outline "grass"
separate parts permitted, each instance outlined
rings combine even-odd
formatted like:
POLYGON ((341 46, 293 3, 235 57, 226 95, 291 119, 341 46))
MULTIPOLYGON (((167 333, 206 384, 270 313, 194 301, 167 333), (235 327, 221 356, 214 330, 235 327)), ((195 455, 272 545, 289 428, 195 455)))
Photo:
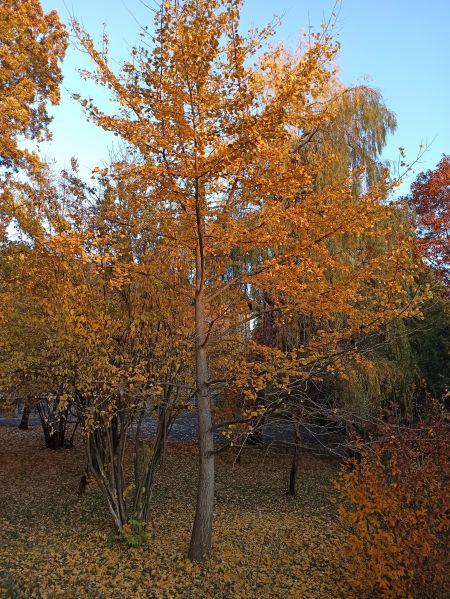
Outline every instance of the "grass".
POLYGON ((144 547, 128 549, 113 540, 111 520, 102 496, 92 482, 83 498, 76 493, 84 462, 82 442, 72 449, 53 451, 44 449, 40 430, 20 431, 16 428, 0 427, 0 595, 6 598, 123 599, 183 598, 200 599, 268 598, 317 599, 351 598, 340 556, 344 536, 337 524, 329 497, 332 492, 331 480, 336 473, 337 462, 302 455, 299 477, 299 496, 295 501, 285 494, 290 456, 277 450, 248 449, 243 455, 241 464, 234 465, 234 454, 225 452, 218 455, 217 498, 212 558, 206 566, 193 565, 186 558, 194 506, 197 464, 195 445, 177 443, 169 446, 163 473, 155 494, 150 540, 144 547))

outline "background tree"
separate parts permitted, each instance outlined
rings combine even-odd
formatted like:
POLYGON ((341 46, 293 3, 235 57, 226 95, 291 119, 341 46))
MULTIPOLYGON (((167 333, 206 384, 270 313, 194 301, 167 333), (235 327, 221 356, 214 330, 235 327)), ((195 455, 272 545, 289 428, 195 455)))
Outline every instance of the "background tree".
POLYGON ((51 120, 47 111, 47 103, 57 104, 60 98, 59 85, 62 79, 59 63, 63 60, 67 44, 67 34, 55 10, 45 14, 38 0, 4 0, 0 8, 0 60, 2 84, 0 91, 0 146, 1 166, 9 168, 24 166, 28 160, 35 162, 37 157, 19 146, 19 141, 23 138, 41 140, 49 137, 48 126, 51 120))
POLYGON ((420 173, 411 187, 411 191, 407 199, 410 206, 418 217, 417 229, 418 233, 417 247, 432 268, 439 272, 443 278, 446 285, 450 285, 450 156, 444 156, 435 169, 420 173))
MULTIPOLYGON (((24 203, 18 204, 15 198, 16 190, 22 190, 30 185, 30 180, 23 177, 16 179, 13 173, 20 169, 39 184, 43 176, 41 160, 24 140, 39 142, 50 137, 49 126, 51 119, 47 110, 48 103, 57 104, 60 98, 59 85, 62 79, 60 64, 64 57, 67 45, 67 33, 55 10, 44 14, 39 0, 4 0, 0 7, 0 171, 2 187, 0 194, 0 239, 4 238, 8 224, 13 218, 24 217, 24 203)), ((31 187, 27 191, 28 195, 32 195, 31 187)), ((32 201, 28 207, 32 209, 32 201)))
MULTIPOLYGON (((401 387, 406 370, 412 376, 409 385, 415 384, 414 369, 408 370, 410 364, 395 367, 393 360, 386 371, 387 358, 381 363, 382 348, 387 342, 379 333, 360 334, 349 343, 340 346, 340 355, 344 367, 331 373, 327 364, 319 362, 309 369, 309 381, 291 381, 290 393, 282 399, 278 392, 276 401, 268 388, 264 393, 266 406, 277 407, 276 411, 265 417, 258 416, 252 421, 251 432, 247 430, 240 438, 246 442, 252 441, 258 435, 261 440, 261 428, 266 425, 270 428, 280 420, 287 426, 286 420, 290 421, 292 433, 293 459, 289 483, 289 494, 295 495, 297 465, 300 444, 345 455, 344 438, 338 432, 344 433, 357 422, 360 427, 368 426, 384 401, 380 390, 386 386, 379 381, 378 374, 383 380, 387 373, 396 378, 389 381, 390 389, 394 386, 401 387)), ((386 166, 381 159, 381 153, 389 133, 396 128, 395 116, 387 109, 379 92, 364 86, 345 89, 335 81, 333 86, 324 90, 323 104, 331 103, 335 110, 334 115, 321 124, 295 138, 296 156, 305 164, 320 157, 327 159, 314 182, 317 190, 325 189, 333 180, 351 188, 356 204, 370 187, 386 178, 386 166)), ((267 295, 261 298, 260 314, 253 332, 259 343, 284 349, 305 346, 324 324, 309 314, 297 314, 287 323, 283 323, 276 311, 268 309, 273 301, 267 295)), ((329 251, 351 264, 363 254, 382 256, 386 249, 382 239, 348 233, 344 237, 328 240, 329 251)), ((409 217, 401 205, 396 205, 389 218, 391 231, 412 230, 409 217)), ((326 322, 328 329, 342 327, 342 319, 338 318, 333 322, 326 322)), ((328 276, 338 278, 339 274, 336 268, 328 276)), ((418 284, 417 280, 411 288, 411 294, 418 284)), ((398 338, 390 342, 401 343, 398 338)))
POLYGON ((0 278, 5 294, 2 308, 0 353, 1 357, 0 384, 2 398, 12 401, 23 401, 30 406, 37 407, 43 427, 46 445, 53 448, 64 446, 68 411, 66 404, 59 409, 59 399, 65 396, 71 369, 67 360, 71 347, 66 325, 64 308, 69 300, 66 272, 60 258, 49 253, 47 248, 36 248, 23 243, 13 242, 2 248, 0 263, 0 278), (55 297, 60 297, 59 305, 55 305, 55 297))

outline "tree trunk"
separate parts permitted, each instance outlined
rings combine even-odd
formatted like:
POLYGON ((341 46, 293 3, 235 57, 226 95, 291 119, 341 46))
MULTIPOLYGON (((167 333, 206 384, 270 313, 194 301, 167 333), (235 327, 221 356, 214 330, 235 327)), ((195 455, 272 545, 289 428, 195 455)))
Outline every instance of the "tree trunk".
MULTIPOLYGON (((170 412, 172 408, 169 400, 163 407, 159 415, 158 426, 153 449, 153 455, 147 466, 147 472, 143 472, 141 477, 135 475, 135 482, 136 488, 133 506, 133 511, 137 519, 146 522, 149 520, 151 500, 156 482, 157 472, 164 454, 171 417, 170 412)), ((135 468, 136 472, 140 468, 135 468)))
POLYGON ((192 561, 203 562, 210 557, 214 502, 214 487, 215 471, 214 446, 210 395, 208 385, 208 368, 207 353, 205 344, 207 338, 206 333, 205 310, 203 285, 197 291, 195 301, 196 339, 196 376, 199 434, 199 474, 196 510, 189 551, 189 557, 192 561))
MULTIPOLYGON (((121 529, 128 520, 128 516, 123 493, 123 462, 121 452, 122 447, 119 447, 120 438, 113 418, 111 422, 105 423, 100 427, 90 432, 86 440, 86 449, 89 475, 90 473, 105 493, 109 509, 117 529, 121 529)), ((124 444, 127 438, 122 438, 124 444)))
POLYGON ((290 471, 288 491, 288 495, 296 498, 297 475, 298 469, 299 448, 300 440, 300 432, 298 423, 296 419, 294 419, 294 443, 292 459, 291 467, 290 471))
POLYGON ((31 411, 30 405, 26 404, 25 403, 23 410, 21 419, 20 423, 17 427, 21 430, 28 430, 29 426, 29 418, 31 411))
POLYGON ((68 415, 68 410, 59 411, 57 400, 51 400, 43 399, 37 402, 36 406, 40 419, 43 431, 46 447, 52 449, 58 449, 65 446, 65 437, 68 415))

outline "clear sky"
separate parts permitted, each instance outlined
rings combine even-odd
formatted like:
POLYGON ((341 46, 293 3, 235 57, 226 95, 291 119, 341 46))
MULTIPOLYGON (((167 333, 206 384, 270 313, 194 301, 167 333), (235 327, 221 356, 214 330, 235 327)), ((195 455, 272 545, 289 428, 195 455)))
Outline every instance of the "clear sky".
MULTIPOLYGON (((443 153, 450 153, 450 0, 342 0, 336 31, 342 48, 338 61, 341 71, 341 80, 347 85, 363 82, 381 90, 387 106, 397 115, 398 130, 390 139, 384 155, 386 159, 397 161, 399 145, 404 147, 410 163, 416 158, 420 144, 432 144, 415 167, 415 173, 435 166, 443 153)), ((53 141, 44 148, 47 157, 54 158, 59 166, 68 166, 71 155, 77 157, 84 172, 107 159, 112 142, 111 138, 85 122, 81 109, 70 97, 69 92, 80 92, 86 96, 86 83, 81 81, 76 72, 77 67, 86 65, 83 54, 71 47, 64 65, 64 87, 61 105, 54 110, 53 141)), ((112 56, 119 61, 128 57, 129 48, 139 40, 139 25, 152 24, 152 15, 139 0, 41 0, 45 10, 56 9, 65 22, 71 13, 76 16, 95 39, 100 39, 104 22, 110 35, 112 56)), ((242 11, 242 29, 263 25, 277 15, 283 18, 276 38, 296 47, 299 31, 308 31, 309 26, 319 30, 321 22, 331 14, 334 4, 334 0, 247 0, 242 11)), ((411 182, 410 178, 399 191, 406 194, 411 182)), ((97 98, 100 90, 96 89, 90 94, 97 98)), ((146 0, 149 5, 155 4, 154 0, 146 0)))

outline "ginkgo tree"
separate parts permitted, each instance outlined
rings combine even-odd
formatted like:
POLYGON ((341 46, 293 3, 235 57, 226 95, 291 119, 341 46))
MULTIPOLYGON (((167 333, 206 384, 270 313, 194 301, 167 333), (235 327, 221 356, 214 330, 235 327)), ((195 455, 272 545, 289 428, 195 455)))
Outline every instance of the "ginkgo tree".
POLYGON ((111 92, 111 109, 106 112, 92 99, 78 97, 92 122, 122 139, 129 153, 110 169, 99 169, 99 176, 112 176, 134 196, 133 217, 124 222, 112 203, 107 216, 110 222, 131 230, 144 243, 144 255, 127 267, 159 282, 171 298, 187 298, 193 309, 192 327, 188 334, 192 340, 199 427, 199 476, 196 513, 188 556, 195 561, 204 561, 210 555, 214 500, 214 449, 212 407, 213 389, 224 377, 242 389, 250 407, 257 391, 268 385, 286 386, 292 376, 303 376, 307 365, 359 331, 370 331, 404 308, 408 298, 403 282, 413 276, 408 234, 400 232, 381 255, 354 251, 351 261, 330 249, 330 243, 347 237, 382 238, 389 231, 387 197, 390 183, 387 172, 355 202, 351 186, 352 177, 317 188, 316 182, 333 157, 332 152, 300 160, 295 150, 297 141, 335 116, 335 102, 322 102, 333 86, 337 48, 326 28, 296 53, 267 45, 272 32, 271 26, 244 36, 240 30, 240 0, 165 0, 156 14, 154 30, 142 46, 132 48, 130 60, 117 69, 109 60, 106 38, 101 52, 76 20, 72 28, 96 67, 86 75, 111 92), (344 325, 337 329, 322 326, 310 342, 307 353, 301 346, 290 352, 261 345, 251 338, 251 326, 260 315, 248 299, 263 292, 274 300, 270 308, 286 321, 295 313, 310 314, 324 323, 339 317, 344 325))

